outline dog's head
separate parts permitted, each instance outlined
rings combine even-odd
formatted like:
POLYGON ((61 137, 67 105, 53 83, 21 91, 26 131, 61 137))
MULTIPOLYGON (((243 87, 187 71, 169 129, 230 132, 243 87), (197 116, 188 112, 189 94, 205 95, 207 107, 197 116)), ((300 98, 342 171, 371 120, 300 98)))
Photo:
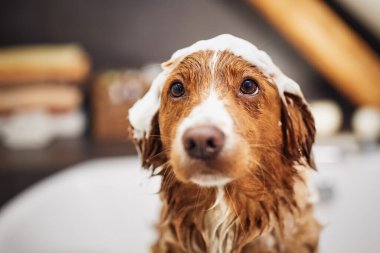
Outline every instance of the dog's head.
POLYGON ((230 35, 221 35, 212 39, 198 42, 174 53, 170 60, 162 64, 163 70, 156 78, 147 94, 130 109, 129 116, 133 138, 138 148, 144 167, 154 169, 164 165, 169 165, 178 180, 187 183, 194 183, 201 186, 212 186, 223 185, 256 172, 257 168, 276 161, 276 165, 283 164, 291 167, 300 164, 312 167, 311 146, 314 140, 314 122, 298 85, 279 70, 272 62, 269 56, 248 42, 230 35))

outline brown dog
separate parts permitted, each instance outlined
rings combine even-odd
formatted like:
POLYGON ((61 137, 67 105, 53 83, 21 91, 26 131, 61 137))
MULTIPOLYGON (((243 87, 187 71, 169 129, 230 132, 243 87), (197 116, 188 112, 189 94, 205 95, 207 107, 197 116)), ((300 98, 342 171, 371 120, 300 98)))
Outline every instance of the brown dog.
POLYGON ((313 192, 307 180, 307 173, 315 167, 310 154, 315 132, 314 122, 298 85, 279 70, 272 62, 269 56, 248 42, 231 35, 221 35, 212 39, 198 42, 187 48, 177 51, 168 62, 162 63, 163 70, 154 81, 149 92, 130 109, 129 114, 132 135, 142 160, 143 167, 162 177, 161 196, 163 203, 160 221, 158 225, 159 238, 153 247, 153 252, 243 252, 270 253, 274 252, 299 253, 317 251, 320 226, 313 216, 313 192))

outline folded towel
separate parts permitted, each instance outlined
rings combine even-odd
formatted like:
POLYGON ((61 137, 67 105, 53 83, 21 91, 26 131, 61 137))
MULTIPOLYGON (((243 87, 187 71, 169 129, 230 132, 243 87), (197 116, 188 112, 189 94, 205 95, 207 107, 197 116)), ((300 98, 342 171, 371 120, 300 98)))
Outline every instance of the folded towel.
POLYGON ((79 137, 84 132, 85 126, 85 114, 79 110, 58 114, 51 114, 43 110, 35 110, 33 111, 16 113, 8 116, 4 116, 0 117, 0 138, 5 146, 14 149, 36 149, 45 147, 55 138, 72 138, 79 137))
POLYGON ((65 112, 73 110, 77 108, 81 105, 83 99, 83 95, 77 87, 71 85, 55 84, 50 83, 48 84, 23 85, 0 87, 0 115, 9 114, 16 111, 27 111, 31 109, 41 108, 47 111, 54 112, 65 112))
POLYGON ((81 47, 75 44, 64 44, 62 45, 44 45, 22 46, 16 46, 0 49, 0 84, 29 83, 44 81, 63 81, 71 83, 77 83, 83 80, 90 70, 90 63, 88 57, 81 47))

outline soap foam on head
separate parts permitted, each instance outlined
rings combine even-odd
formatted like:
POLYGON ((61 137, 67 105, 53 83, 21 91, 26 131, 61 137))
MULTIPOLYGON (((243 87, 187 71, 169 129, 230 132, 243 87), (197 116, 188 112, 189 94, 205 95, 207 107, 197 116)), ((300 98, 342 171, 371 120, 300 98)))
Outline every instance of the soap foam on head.
POLYGON ((215 51, 229 51, 234 54, 243 58, 255 66, 271 81, 277 86, 280 95, 284 100, 284 93, 287 92, 303 97, 302 93, 298 84, 287 76, 274 64, 269 56, 265 52, 258 49, 254 45, 247 41, 229 34, 223 34, 208 40, 201 40, 188 47, 179 50, 174 53, 168 62, 169 64, 163 64, 163 70, 154 80, 150 89, 144 97, 135 103, 135 104, 129 111, 129 120, 134 130, 134 138, 140 139, 151 132, 151 122, 154 116, 158 111, 160 103, 160 94, 168 76, 181 61, 187 56, 198 51, 204 51, 208 50, 215 51))

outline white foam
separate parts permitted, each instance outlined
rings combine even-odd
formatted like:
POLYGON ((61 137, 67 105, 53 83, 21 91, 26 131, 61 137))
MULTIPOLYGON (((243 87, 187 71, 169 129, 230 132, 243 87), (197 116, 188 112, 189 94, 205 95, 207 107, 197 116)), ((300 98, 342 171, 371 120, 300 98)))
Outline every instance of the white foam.
POLYGON ((160 101, 160 96, 163 84, 165 83, 167 75, 165 71, 162 71, 153 81, 151 87, 144 97, 136 102, 129 110, 129 120, 134 129, 134 138, 139 139, 143 138, 145 134, 149 133, 151 129, 151 122, 154 116, 159 109, 160 101))
POLYGON ((134 138, 142 138, 151 131, 151 122, 152 118, 159 109, 160 101, 160 96, 162 88, 166 81, 167 77, 181 61, 187 56, 198 51, 206 50, 219 51, 223 51, 228 50, 237 56, 241 57, 257 67, 265 76, 277 86, 280 96, 284 97, 284 92, 295 94, 303 98, 302 93, 298 84, 287 76, 274 64, 269 56, 265 52, 258 49, 254 45, 247 41, 229 34, 223 34, 208 40, 201 40, 188 47, 179 50, 174 53, 169 61, 170 64, 163 64, 163 70, 155 79, 149 92, 129 110, 129 119, 134 129, 134 138))

